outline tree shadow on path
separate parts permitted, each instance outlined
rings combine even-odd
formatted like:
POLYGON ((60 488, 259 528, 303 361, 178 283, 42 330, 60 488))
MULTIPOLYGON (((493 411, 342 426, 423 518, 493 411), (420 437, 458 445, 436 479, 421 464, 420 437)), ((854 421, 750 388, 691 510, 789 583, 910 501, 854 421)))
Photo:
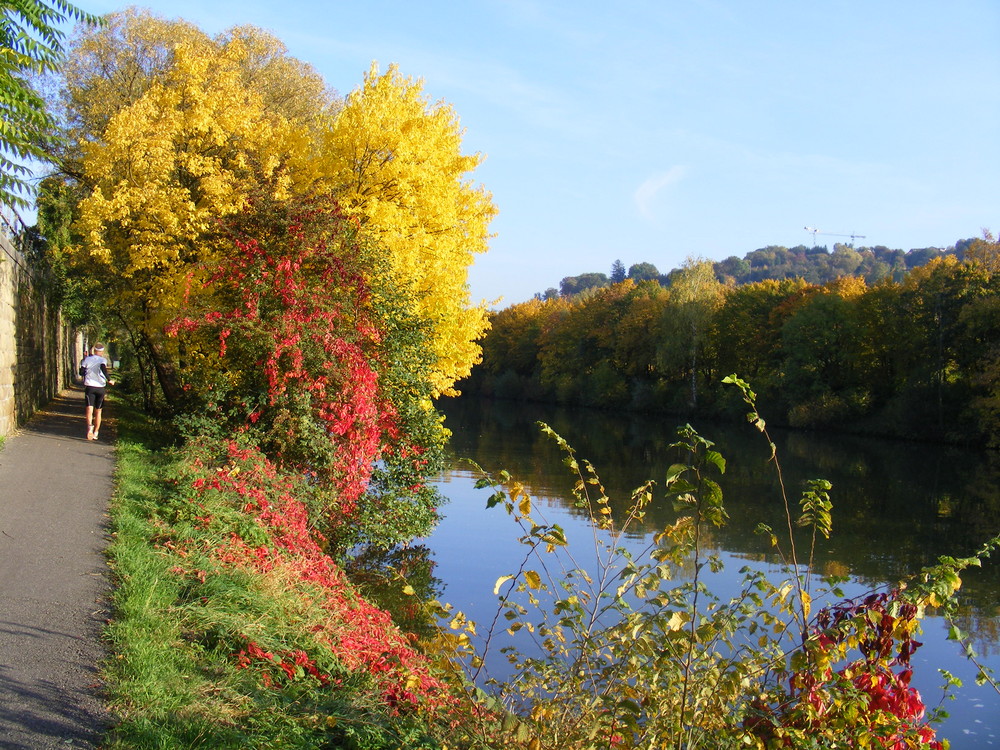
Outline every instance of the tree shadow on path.
MULTIPOLYGON (((112 422, 102 425, 99 441, 87 441, 81 390, 65 390, 6 441, 0 453, 0 607, 0 748, 42 750, 49 748, 97 748, 110 722, 102 699, 98 665, 105 656, 99 634, 108 617, 108 579, 104 553, 108 539, 107 505, 111 495, 114 464, 112 422)), ((115 405, 105 405, 106 418, 115 405)))

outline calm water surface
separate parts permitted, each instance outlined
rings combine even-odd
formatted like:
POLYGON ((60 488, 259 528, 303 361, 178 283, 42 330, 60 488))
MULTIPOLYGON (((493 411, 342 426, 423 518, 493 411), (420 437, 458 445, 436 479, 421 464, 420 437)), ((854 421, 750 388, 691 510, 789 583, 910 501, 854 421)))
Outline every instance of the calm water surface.
MULTIPOLYGON (((537 420, 548 423, 596 467, 618 511, 625 509, 631 490, 649 478, 661 480, 668 466, 681 457, 668 448, 676 439, 677 418, 646 418, 514 403, 459 399, 442 404, 452 436, 450 468, 437 480, 448 501, 440 527, 424 542, 433 556, 439 596, 481 624, 491 621, 497 609, 492 587, 499 576, 515 572, 523 557, 517 529, 503 511, 484 507, 490 491, 474 489, 476 475, 464 459, 471 459, 488 471, 506 469, 526 485, 549 521, 563 525, 572 544, 591 538, 588 520, 570 504, 571 477, 561 462, 562 453, 536 426, 537 420)), ((792 502, 796 504, 802 480, 821 477, 833 482, 834 533, 816 549, 816 567, 821 574, 849 575, 848 596, 893 583, 944 555, 967 556, 1000 530, 1000 455, 945 447, 774 430, 772 434, 792 502)), ((727 470, 721 481, 730 520, 724 528, 712 530, 710 544, 726 563, 726 571, 713 578, 712 588, 722 597, 739 591, 738 570, 749 562, 777 575, 780 560, 753 530, 762 521, 779 531, 785 524, 777 480, 766 443, 752 427, 706 423, 694 425, 727 458, 727 470)), ((915 654, 915 684, 929 707, 939 703, 941 679, 936 670, 946 668, 966 683, 944 707, 951 715, 939 731, 958 750, 1000 746, 1000 697, 991 687, 974 685, 975 669, 945 637, 946 627, 941 618, 929 617, 924 623, 923 647, 915 654)), ((996 673, 1000 673, 1000 558, 963 576, 961 628, 973 636, 977 652, 996 673)), ((650 508, 645 525, 633 531, 626 543, 637 548, 675 516, 668 501, 650 508)))

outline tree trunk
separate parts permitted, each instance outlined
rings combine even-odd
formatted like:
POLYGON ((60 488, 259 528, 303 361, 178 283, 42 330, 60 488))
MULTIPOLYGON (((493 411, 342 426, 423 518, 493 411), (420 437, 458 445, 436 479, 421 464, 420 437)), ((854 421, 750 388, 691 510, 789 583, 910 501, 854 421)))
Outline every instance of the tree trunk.
POLYGON ((698 337, 698 329, 697 325, 692 325, 691 365, 691 396, 690 405, 693 410, 697 407, 697 359, 698 337))
POLYGON ((155 389, 152 380, 152 367, 147 361, 147 348, 142 338, 138 336, 135 330, 124 316, 119 313, 116 315, 121 330, 125 331, 129 338, 142 393, 144 411, 150 414, 153 410, 155 401, 155 389))
POLYGON ((147 332, 143 330, 142 337, 154 367, 163 394, 168 406, 174 406, 179 402, 182 394, 175 366, 156 341, 147 332))

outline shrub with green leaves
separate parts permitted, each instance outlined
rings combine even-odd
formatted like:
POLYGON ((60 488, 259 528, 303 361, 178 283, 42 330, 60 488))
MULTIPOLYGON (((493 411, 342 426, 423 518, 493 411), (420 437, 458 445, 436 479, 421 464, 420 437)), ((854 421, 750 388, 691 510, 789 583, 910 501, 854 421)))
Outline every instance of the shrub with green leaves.
MULTIPOLYGON (((529 749, 850 747, 893 748, 942 747, 921 696, 910 684, 921 618, 927 606, 950 611, 963 567, 980 564, 1000 543, 998 536, 972 557, 961 560, 944 559, 899 586, 845 601, 838 578, 817 579, 811 567, 816 538, 832 534, 831 484, 821 479, 806 482, 796 513, 781 482, 788 531, 778 534, 766 526, 759 529, 785 561, 778 581, 749 566, 741 569, 742 584, 737 595, 725 599, 712 592, 707 578, 724 565, 719 556, 708 552, 707 534, 727 521, 720 482, 727 465, 712 443, 688 425, 680 429, 676 445, 685 459, 669 467, 661 490, 676 510, 676 519, 637 548, 627 535, 643 518, 658 489, 651 480, 633 492, 626 514, 616 514, 595 468, 577 456, 565 440, 543 425, 565 454, 564 462, 576 480, 572 495, 593 526, 591 561, 582 563, 559 525, 548 522, 523 485, 504 472, 479 484, 496 489, 487 505, 503 509, 518 525, 525 555, 517 569, 497 580, 498 612, 482 631, 462 613, 434 604, 431 609, 446 620, 433 647, 447 656, 456 685, 467 675, 468 717, 454 729, 453 740, 460 747, 524 747, 529 749), (512 674, 504 679, 488 674, 495 641, 510 637, 513 644, 501 648, 512 674), (802 549, 794 527, 805 527, 808 549, 802 549)), ((774 469, 782 470, 749 386, 736 377, 729 377, 751 409, 748 417, 771 445, 774 469)))

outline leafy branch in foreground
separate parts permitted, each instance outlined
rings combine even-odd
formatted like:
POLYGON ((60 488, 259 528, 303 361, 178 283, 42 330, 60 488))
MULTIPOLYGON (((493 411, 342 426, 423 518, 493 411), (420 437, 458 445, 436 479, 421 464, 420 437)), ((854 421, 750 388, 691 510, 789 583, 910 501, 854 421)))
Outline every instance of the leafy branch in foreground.
MULTIPOLYGON (((682 455, 666 472, 661 491, 678 515, 653 535, 638 534, 637 526, 654 500, 657 484, 649 480, 634 491, 623 513, 608 495, 596 469, 548 426, 541 427, 563 449, 564 462, 573 477, 573 504, 591 520, 587 543, 574 546, 562 527, 549 521, 524 485, 504 472, 479 484, 494 489, 487 506, 502 508, 518 526, 524 553, 514 570, 496 580, 497 615, 481 634, 465 614, 434 604, 447 623, 433 648, 446 654, 453 681, 464 685, 470 717, 451 726, 450 740, 460 747, 593 748, 859 747, 888 748, 945 747, 932 726, 941 713, 927 714, 923 699, 911 683, 921 619, 928 605, 947 611, 960 584, 959 569, 980 563, 1000 542, 996 539, 971 558, 942 561, 905 584, 845 600, 838 586, 844 579, 829 578, 812 594, 815 538, 832 533, 830 483, 818 479, 805 484, 797 519, 781 484, 789 535, 781 542, 768 530, 785 562, 777 578, 746 565, 738 592, 727 600, 712 590, 712 575, 723 568, 722 558, 712 551, 711 531, 727 521, 720 480, 727 468, 723 456, 688 424, 673 447, 682 455), (803 565, 794 538, 796 524, 810 531, 809 556, 803 565), (501 640, 506 666, 489 658, 501 640)), ((750 419, 771 444, 771 458, 780 477, 780 464, 748 386, 734 376, 725 380, 740 387, 751 410, 750 419)))
POLYGON ((988 684, 1000 695, 1000 688, 992 670, 981 662, 973 645, 966 635, 958 626, 955 620, 959 607, 958 603, 954 595, 961 586, 960 573, 970 567, 981 567, 984 559, 990 558, 993 552, 1000 547, 1000 534, 987 541, 972 557, 960 558, 946 556, 940 557, 937 565, 924 568, 911 584, 909 598, 920 606, 928 605, 940 609, 940 615, 945 618, 949 625, 948 639, 956 641, 961 645, 964 656, 977 667, 976 681, 978 685, 988 684))

